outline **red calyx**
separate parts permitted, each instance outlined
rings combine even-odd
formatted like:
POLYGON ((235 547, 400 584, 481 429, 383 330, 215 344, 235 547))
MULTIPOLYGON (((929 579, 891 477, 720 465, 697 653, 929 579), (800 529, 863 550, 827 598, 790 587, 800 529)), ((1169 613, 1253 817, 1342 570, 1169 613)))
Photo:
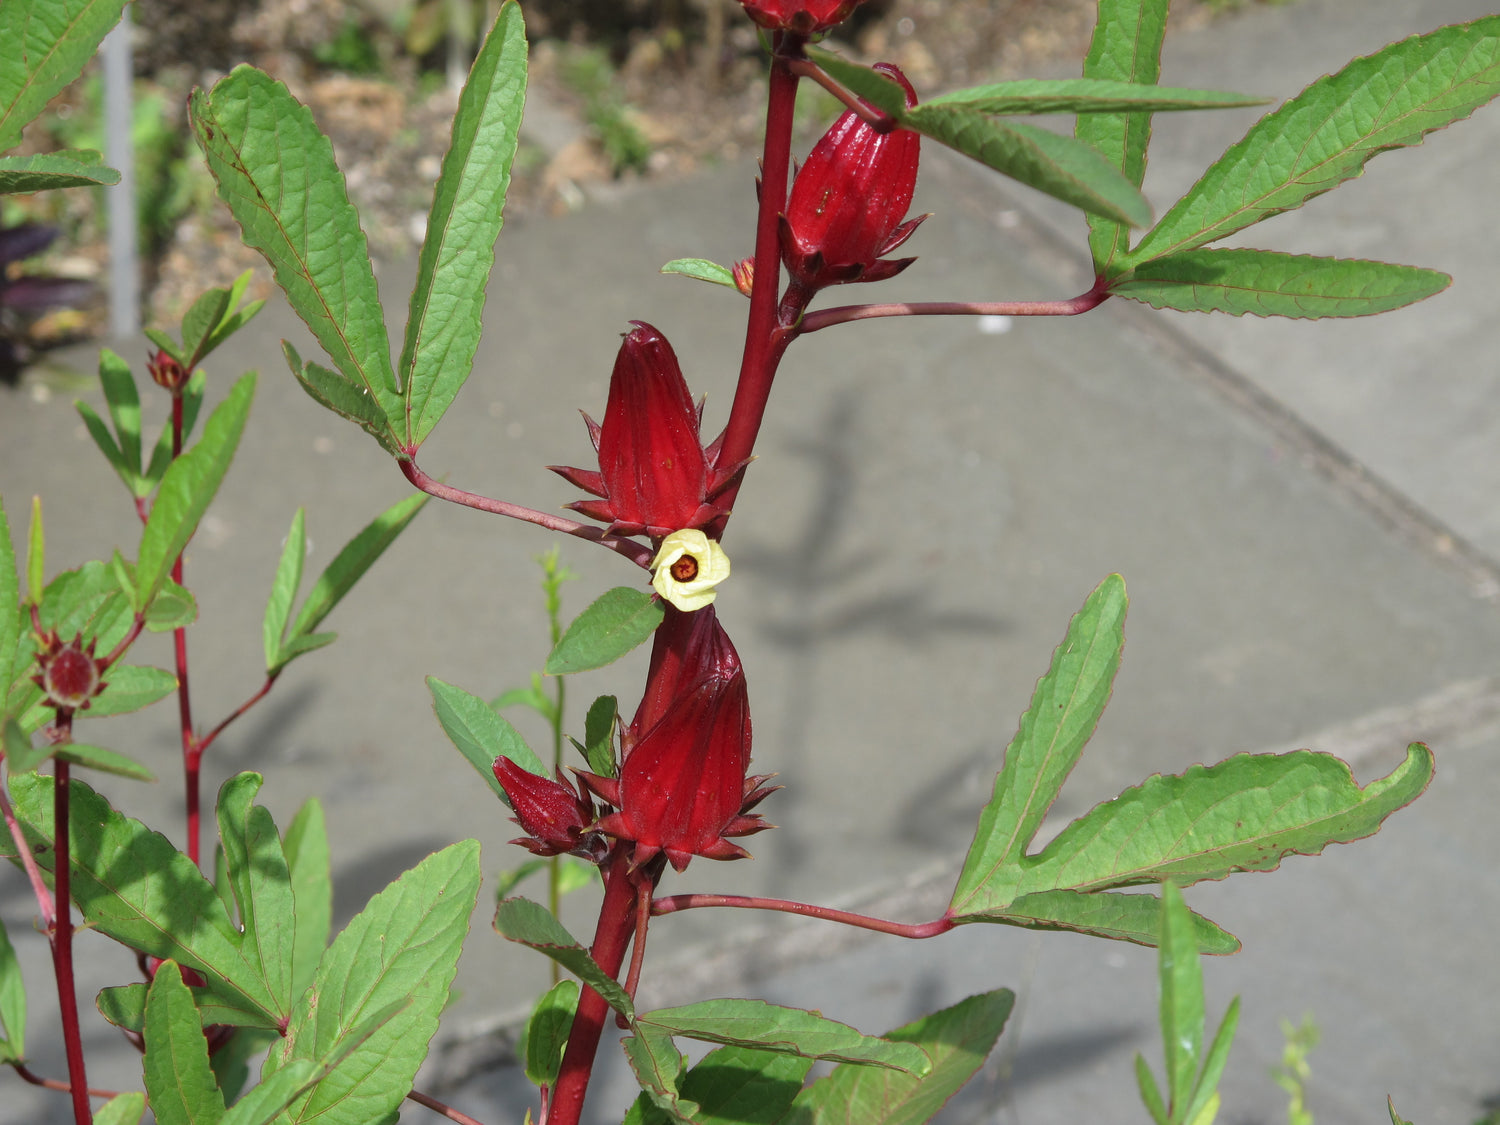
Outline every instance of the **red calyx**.
POLYGON ((863 0, 740 0, 746 12, 757 25, 772 31, 783 30, 806 36, 821 32, 843 22, 863 0))
POLYGON ((104 662, 94 656, 96 640, 83 645, 80 633, 72 641, 64 643, 54 630, 38 635, 38 674, 31 678, 46 694, 46 703, 58 711, 72 712, 87 709, 95 696, 108 686, 102 679, 104 662))
POLYGON ((516 814, 514 820, 528 835, 511 841, 540 856, 573 854, 598 863, 607 852, 607 844, 593 828, 596 813, 592 801, 578 792, 558 770, 556 780, 530 772, 504 756, 496 759, 492 767, 516 814))
MULTIPOLYGON (((920 138, 915 132, 898 128, 882 134, 852 111, 846 111, 819 141, 796 174, 781 227, 782 259, 795 282, 810 292, 837 283, 882 280, 896 275, 916 259, 880 260, 907 240, 926 215, 903 222, 910 206, 918 173, 920 138)), ((903 85, 908 106, 916 104, 915 90, 896 66, 883 63, 876 67, 903 85)))

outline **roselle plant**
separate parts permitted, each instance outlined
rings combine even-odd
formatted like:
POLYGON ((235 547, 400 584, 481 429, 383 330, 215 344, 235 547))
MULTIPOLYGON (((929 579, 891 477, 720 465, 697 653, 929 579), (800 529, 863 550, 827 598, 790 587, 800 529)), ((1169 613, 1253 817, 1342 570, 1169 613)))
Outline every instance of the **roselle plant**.
MULTIPOLYGON (((1155 222, 1140 189, 1154 113, 1254 105, 1246 95, 1156 85, 1167 0, 1104 0, 1081 80, 1004 82, 924 98, 894 66, 861 66, 815 45, 858 1, 741 0, 764 34, 770 77, 752 255, 730 266, 684 258, 663 268, 731 288, 750 298, 738 378, 726 427, 711 438, 665 332, 639 321, 624 334, 600 423, 584 416, 597 462, 554 469, 582 492, 570 518, 466 491, 421 468, 422 446, 459 395, 473 362, 522 110, 527 54, 521 6, 507 2, 477 53, 435 191, 399 357, 394 364, 364 238, 328 141, 283 84, 246 66, 190 98, 190 122, 223 198, 332 365, 284 347, 288 367, 313 398, 366 431, 418 491, 341 551, 293 617, 306 541, 301 515, 294 516, 265 615, 266 693, 294 659, 330 641, 317 627, 429 495, 598 544, 643 571, 597 597, 565 630, 557 626, 556 557, 549 572, 553 678, 605 666, 650 640, 647 678, 589 706, 576 758, 564 761, 565 699, 537 684, 494 701, 525 702, 550 718, 555 760, 545 763, 489 702, 431 678, 438 722, 516 822, 527 859, 552 864, 550 905, 505 896, 493 916, 498 935, 539 951, 569 973, 537 1002, 519 1051, 540 1123, 578 1122, 606 1024, 616 1022, 641 1091, 626 1122, 927 1121, 981 1065, 1003 1030, 1014 996, 999 988, 875 1037, 811 1012, 729 997, 647 1012, 634 1006, 653 918, 706 907, 788 912, 919 940, 978 923, 1065 931, 1159 947, 1165 1079, 1137 1063, 1145 1112, 1160 1125, 1209 1125, 1236 1025, 1237 1001, 1207 1043, 1199 953, 1233 953, 1238 940, 1182 903, 1178 889, 1367 836, 1427 787, 1434 758, 1419 742, 1391 774, 1360 788, 1345 764, 1326 754, 1243 755, 1146 780, 1080 816, 1041 848, 1033 841, 1106 705, 1123 644, 1124 581, 1106 576, 1072 619, 1010 743, 946 911, 926 923, 898 923, 818 905, 747 896, 662 893, 676 871, 746 856, 776 798, 775 748, 753 745, 751 680, 714 601, 733 571, 725 540, 781 358, 800 336, 856 321, 902 315, 1077 315, 1117 297, 1165 308, 1296 317, 1363 316, 1436 294, 1450 279, 1429 269, 1211 245, 1355 177, 1378 151, 1413 144, 1500 94, 1500 16, 1407 39, 1324 78, 1260 120, 1155 222), (922 216, 909 214, 923 144, 942 144, 1084 211, 1096 275, 1088 291, 1066 300, 815 304, 825 288, 882 281, 913 264, 922 216), (847 108, 792 175, 792 109, 803 79, 823 85, 847 108), (603 881, 595 933, 586 946, 556 918, 562 861, 603 881), (1044 113, 1076 114, 1073 137, 1010 118, 1044 113), (689 1068, 677 1039, 716 1045, 689 1068), (837 1065, 807 1084, 815 1060, 837 1065)), ((196 769, 225 721, 201 734, 190 716, 185 628, 194 613, 180 558, 227 469, 250 408, 254 379, 241 378, 189 446, 205 355, 251 315, 239 286, 201 297, 176 338, 156 332, 148 371, 170 403, 156 454, 142 467, 141 404, 128 365, 107 353, 100 369, 114 430, 87 410, 84 421, 127 488, 144 525, 139 548, 46 580, 39 509, 21 567, 0 534, 0 640, 10 854, 27 870, 53 949, 76 1120, 91 1119, 70 964, 71 914, 138 953, 143 979, 104 991, 99 1010, 142 1044, 145 1094, 163 1124, 393 1121, 408 1098, 461 1122, 474 1120, 411 1087, 437 1027, 482 880, 476 843, 463 840, 429 857, 378 894, 329 945, 328 842, 314 801, 282 833, 255 800, 262 778, 240 773, 219 792, 217 863, 199 845, 196 769), (74 740, 74 718, 177 695, 187 796, 184 851, 68 776, 75 765, 139 772, 135 763, 74 740), (132 670, 121 658, 151 628, 177 633, 175 671, 132 670)), ((24 1000, 7 946, 0 946, 0 1051, 24 1075, 24 1000)), ((95 1121, 139 1121, 145 1100, 127 1092, 105 1104, 95 1121)))

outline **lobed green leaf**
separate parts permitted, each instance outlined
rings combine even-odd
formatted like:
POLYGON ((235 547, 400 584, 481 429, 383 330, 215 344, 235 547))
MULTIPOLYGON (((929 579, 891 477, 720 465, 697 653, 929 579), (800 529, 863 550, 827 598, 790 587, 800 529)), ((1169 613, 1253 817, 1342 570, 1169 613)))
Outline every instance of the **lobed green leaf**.
POLYGON ((1006 988, 972 996, 948 1008, 932 1013, 887 1033, 884 1038, 895 1043, 907 1043, 922 1050, 930 1061, 930 1070, 920 1077, 903 1071, 844 1064, 804 1089, 795 1099, 790 1113, 782 1120, 809 1125, 924 1125, 980 1069, 1003 1029, 1014 1004, 1014 994, 1006 988))
POLYGON ((700 1125, 771 1125, 780 1120, 793 1103, 814 1060, 787 1054, 776 1054, 739 1046, 726 1046, 712 1050, 680 1079, 680 1093, 699 1107, 694 1119, 700 1125))
POLYGON ((1409 305, 1443 291, 1453 280, 1448 275, 1431 270, 1376 261, 1296 255, 1259 250, 1214 248, 1188 251, 1150 260, 1109 283, 1110 294, 1146 303, 1156 308, 1306 319, 1374 315, 1409 305))
POLYGON ((527 47, 521 6, 509 1, 501 6, 496 23, 480 48, 462 93, 428 218, 399 366, 405 390, 405 446, 417 448, 444 414, 470 374, 480 335, 486 287, 494 261, 494 246, 503 222, 503 209, 519 135, 527 78, 527 47))
POLYGON ((1151 221, 1151 209, 1138 188, 1094 148, 1072 138, 1019 122, 1003 122, 966 107, 926 104, 909 110, 901 123, 1014 179, 1092 214, 1135 227, 1147 226, 1151 221))
POLYGON ((627 1060, 646 1096, 666 1120, 681 1125, 698 1125, 698 1106, 680 1095, 679 1084, 682 1078, 684 1060, 670 1036, 649 1027, 636 1027, 635 1034, 621 1041, 627 1060))
POLYGON ((296 917, 295 942, 293 950, 292 996, 301 996, 309 985, 329 940, 332 918, 331 860, 323 809, 316 798, 308 798, 287 828, 283 841, 296 917))
POLYGON ((108 31, 118 22, 126 0, 7 0, 0 8, 0 38, 12 63, 0 70, 0 153, 19 144, 23 128, 41 113, 53 96, 78 77, 108 31))
POLYGON ((241 955, 259 975, 267 994, 275 1000, 277 1017, 289 1016, 294 997, 292 985, 296 922, 290 872, 278 831, 269 811, 253 803, 264 780, 258 773, 243 772, 226 781, 220 791, 216 811, 227 872, 242 931, 241 955))
MULTIPOLYGON (((1161 914, 1158 898, 1152 894, 1054 890, 1023 895, 1003 908, 951 916, 955 924, 998 923, 1031 929, 1075 932, 1108 939, 1127 941, 1146 946, 1158 946, 1161 914)), ((1195 942, 1204 953, 1233 954, 1241 948, 1239 940, 1205 917, 1193 913, 1195 942)))
POLYGON ((697 1040, 796 1055, 800 1057, 896 1069, 919 1077, 928 1074, 932 1064, 920 1047, 865 1035, 848 1025, 826 1018, 819 1013, 750 999, 716 999, 679 1007, 659 1009, 635 1016, 634 1026, 652 1028, 669 1035, 680 1035, 697 1040))
POLYGON ((321 133, 308 110, 282 84, 243 64, 216 83, 211 92, 195 90, 189 101, 190 120, 222 197, 241 226, 245 242, 264 255, 292 306, 348 381, 367 390, 387 418, 399 417, 402 405, 390 360, 388 339, 366 241, 327 137, 321 133))
POLYGON ((1123 578, 1111 574, 1091 594, 1071 621, 1063 642, 1055 652, 1049 671, 1040 679, 997 776, 992 797, 984 809, 951 902, 950 914, 968 915, 1005 908, 1016 899, 1022 874, 1018 864, 1097 725, 1108 700, 1124 642, 1123 625, 1127 604, 1123 578))
POLYGON ((1461 119, 1500 94, 1500 16, 1489 17, 1399 41, 1311 84, 1300 94, 1266 116, 1220 157, 1125 259, 1130 265, 1203 246, 1276 214, 1288 211, 1362 173, 1365 164, 1381 151, 1419 144, 1428 133, 1461 119))
POLYGON ((304 390, 323 407, 357 424, 371 436, 391 455, 399 457, 401 450, 395 439, 391 422, 379 403, 366 387, 316 363, 310 362, 304 365, 299 355, 289 342, 282 341, 283 352, 290 369, 304 390))
POLYGON ((616 587, 607 591, 587 607, 569 626, 547 659, 544 671, 549 675, 564 675, 601 667, 621 658, 649 638, 663 619, 665 611, 661 601, 650 594, 632 587, 616 587))
POLYGON ((158 1125, 217 1125, 225 1113, 224 1102, 212 1075, 203 1027, 190 992, 176 963, 168 959, 159 965, 148 992, 145 1007, 143 1073, 148 1098, 158 1125))
POLYGON ((433 699, 435 714, 448 737, 503 802, 510 803, 493 772, 496 757, 504 756, 530 772, 544 776, 551 775, 517 730, 480 698, 430 675, 426 681, 433 699))
POLYGON ((629 1018, 634 1016, 633 1004, 623 988, 598 965, 590 954, 544 906, 524 898, 509 898, 498 903, 493 926, 502 937, 538 950, 557 962, 601 995, 612 1008, 629 1018))

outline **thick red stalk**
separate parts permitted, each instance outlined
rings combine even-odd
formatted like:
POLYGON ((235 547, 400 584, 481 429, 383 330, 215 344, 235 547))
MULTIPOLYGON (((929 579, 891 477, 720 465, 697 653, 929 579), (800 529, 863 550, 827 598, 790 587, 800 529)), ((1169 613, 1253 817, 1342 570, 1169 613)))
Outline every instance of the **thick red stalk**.
MULTIPOLYGON (((54 881, 54 918, 50 944, 59 999, 60 1015, 68 1067, 70 1089, 76 1125, 89 1125, 91 1116, 76 996, 72 950, 73 931, 70 900, 69 764, 55 758, 54 795, 55 864, 54 881)), ((70 725, 71 716, 59 715, 58 727, 65 733, 70 725)))
POLYGON ((823 919, 870 930, 913 939, 929 938, 951 930, 956 924, 947 916, 924 923, 899 923, 823 906, 760 897, 704 894, 683 894, 655 899, 652 904, 652 914, 661 915, 694 908, 725 907, 778 911, 823 919))
MULTIPOLYGON (((174 632, 175 669, 178 681, 179 724, 184 773, 187 854, 196 863, 200 861, 200 771, 202 752, 193 732, 188 670, 188 659, 185 628, 178 627, 174 632)), ((183 398, 175 393, 172 398, 171 429, 173 461, 181 455, 183 438, 183 398)), ((183 584, 184 571, 182 555, 178 555, 172 567, 172 580, 179 585, 183 584)))
MULTIPOLYGON (((602 1031, 609 1012, 608 1003, 594 990, 585 984, 581 990, 577 1009, 557 1079, 541 1125, 578 1125, 602 1031)), ((637 889, 631 877, 630 867, 634 849, 627 845, 616 845, 605 875, 605 889, 591 954, 602 969, 613 978, 617 976, 636 925, 637 889)))
MULTIPOLYGON (((778 326, 777 312, 779 281, 781 274, 779 220, 786 207, 793 120, 798 79, 781 53, 796 43, 795 37, 777 32, 771 63, 754 260, 755 283, 752 292, 741 368, 728 423, 723 434, 718 464, 731 467, 751 457, 779 360, 791 336, 778 326)), ((717 503, 728 509, 739 488, 736 482, 717 503)))

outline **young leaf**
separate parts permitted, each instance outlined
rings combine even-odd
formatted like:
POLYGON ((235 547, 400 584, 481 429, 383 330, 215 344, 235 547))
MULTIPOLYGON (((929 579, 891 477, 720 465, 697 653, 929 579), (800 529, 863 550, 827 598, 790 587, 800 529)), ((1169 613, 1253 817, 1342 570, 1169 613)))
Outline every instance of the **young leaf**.
POLYGON ((73 187, 110 186, 120 182, 120 172, 100 164, 98 152, 74 150, 60 153, 0 157, 0 194, 28 193, 73 187))
POLYGON ((405 445, 418 447, 443 415, 470 374, 481 331, 481 316, 518 138, 527 81, 527 50, 521 6, 510 1, 501 6, 497 20, 478 53, 462 93, 428 219, 399 367, 406 394, 405 445))
POLYGON ((318 963, 327 946, 331 930, 332 898, 329 846, 322 807, 316 798, 309 798, 299 810, 286 830, 283 845, 290 877, 296 917, 292 996, 301 996, 311 982, 318 963))
POLYGON ((494 929, 503 937, 538 950, 553 959, 599 993, 612 1008, 629 1018, 634 1014, 632 1002, 622 987, 599 967, 585 947, 580 944, 546 908, 525 898, 511 898, 499 902, 494 919, 494 929))
POLYGON ((1169 880, 1164 883, 1161 902, 1162 930, 1158 961, 1159 1001, 1159 1020, 1164 1050, 1166 1082, 1170 1111, 1174 1120, 1186 1122, 1185 1110, 1191 1099, 1199 1067, 1205 1014, 1201 967, 1194 937, 1193 918, 1175 884, 1169 880))
POLYGON ((230 294, 229 289, 214 287, 204 292, 196 299, 182 319, 182 349, 190 362, 186 365, 195 368, 202 357, 200 350, 213 330, 228 311, 230 294))
POLYGON ((255 386, 254 373, 241 376, 227 398, 209 416, 201 442, 174 461, 165 473, 142 534, 137 566, 134 606, 139 611, 150 604, 174 563, 191 538, 224 477, 236 449, 247 418, 255 386))
POLYGON ((795 1099, 814 1060, 793 1055, 775 1054, 737 1046, 727 1046, 714 1049, 684 1075, 679 1083, 681 1095, 699 1107, 693 1118, 699 1125, 768 1125, 780 1121, 795 1099))
POLYGON ((106 424, 89 404, 80 399, 73 403, 95 443, 132 495, 139 495, 140 477, 134 473, 122 454, 106 424))
POLYGON ((659 272, 668 275, 679 275, 734 289, 738 288, 731 270, 714 262, 699 258, 683 258, 670 261, 662 266, 659 272))
POLYGON ((268 810, 253 803, 264 779, 258 774, 247 772, 234 776, 221 788, 216 813, 230 883, 243 935, 241 954, 265 983, 265 990, 275 1001, 280 1018, 289 1015, 294 997, 292 985, 296 922, 291 877, 278 830, 268 810))
POLYGON ((950 92, 925 101, 925 105, 954 105, 992 115, 1025 115, 1050 113, 1109 114, 1236 108, 1264 104, 1268 99, 1228 92, 1155 86, 1153 81, 1145 84, 1133 79, 1115 80, 1092 78, 1053 80, 1035 79, 1015 80, 950 92))
POLYGON ((305 536, 305 509, 299 507, 294 515, 274 577, 263 620, 263 646, 268 673, 277 666, 293 603, 300 584, 306 551, 305 536))
POLYGON ((194 90, 189 103, 191 123, 222 197, 242 228, 244 240, 266 258, 289 301, 346 379, 367 389, 387 418, 399 417, 402 407, 389 357, 389 344, 365 238, 327 138, 320 132, 309 111, 282 84, 244 64, 216 83, 211 92, 194 90))
MULTIPOLYGON (((291 627, 289 641, 294 642, 310 635, 396 539, 430 498, 424 494, 415 494, 400 501, 373 520, 342 548, 315 582, 291 627)), ((283 658, 271 672, 279 670, 292 657, 283 651, 283 658)))
POLYGON ((1240 1008, 1240 998, 1236 995, 1231 1001, 1210 1046, 1190 1104, 1184 1119, 1190 1125, 1211 1125, 1218 1098, 1217 1087, 1224 1071, 1237 1027, 1240 1008))
MULTIPOLYGON (((1154 947, 1159 943, 1161 911, 1156 896, 1148 894, 1055 890, 1023 895, 1002 909, 952 916, 955 923, 998 923, 1033 929, 1076 932, 1113 940, 1121 940, 1154 947)), ((1193 913, 1196 947, 1208 954, 1231 954, 1240 950, 1240 942, 1207 918, 1193 913)))
POLYGON ((682 1097, 678 1088, 683 1072, 683 1057, 670 1037, 649 1027, 636 1027, 634 1035, 623 1040, 621 1044, 631 1067, 646 1096, 667 1119, 680 1125, 698 1125, 698 1106, 682 1097))
POLYGON ((635 1016, 634 1025, 694 1039, 810 1058, 890 1068, 920 1077, 930 1073, 931 1063, 921 1047, 864 1035, 848 1025, 799 1008, 784 1007, 753 999, 716 999, 680 1007, 660 1009, 635 1016))
POLYGON ((307 394, 325 408, 357 424, 369 434, 392 456, 401 456, 401 450, 395 439, 391 421, 367 387, 312 362, 305 364, 290 343, 283 341, 283 353, 290 369, 307 394))
POLYGON ((547 868, 549 864, 549 859, 535 858, 524 862, 516 867, 502 871, 496 876, 495 889, 495 897, 497 902, 509 896, 513 890, 529 877, 547 868))
POLYGON ((241 307, 241 302, 253 275, 252 269, 241 273, 231 285, 228 291, 227 310, 191 357, 194 367, 258 314, 265 304, 264 299, 257 299, 241 307))
POLYGON ((1432 753, 1421 743, 1412 743, 1404 762, 1388 775, 1360 788, 1347 765, 1331 755, 1304 750, 1280 755, 1237 755, 1213 766, 1192 766, 1182 775, 1154 776, 1074 820, 1041 853, 1027 861, 1017 889, 1022 894, 1065 886, 1083 890, 1100 890, 1168 879, 1183 885, 1207 879, 1222 879, 1234 872, 1274 870, 1287 854, 1319 854, 1328 844, 1349 842, 1373 834, 1390 814, 1418 798, 1432 778, 1432 753))
POLYGON ((1096 726, 1109 697, 1123 642, 1123 624, 1127 603, 1123 579, 1113 574, 1095 589, 1072 620, 1048 672, 1040 679, 996 779, 993 796, 982 812, 976 834, 952 898, 951 913, 965 915, 1004 908, 1016 898, 1015 886, 1021 877, 1019 862, 1096 726))
POLYGON ((77 766, 94 769, 134 780, 150 782, 157 779, 147 767, 123 754, 101 747, 76 743, 68 743, 51 747, 52 754, 58 759, 77 766))
POLYGON ((191 995, 175 962, 168 960, 160 963, 148 993, 145 1011, 143 1075, 151 1107, 159 1125, 217 1125, 225 1113, 224 1102, 212 1075, 203 1027, 191 995))
POLYGON ((4 723, 3 734, 3 748, 8 772, 12 777, 31 772, 53 756, 54 748, 44 742, 32 747, 29 735, 15 718, 7 718, 4 723))
POLYGON ((1005 1025, 1014 1004, 1014 993, 1002 989, 973 996, 887 1033, 885 1039, 922 1048, 931 1062, 931 1070, 921 1077, 901 1071, 862 1066, 842 1065, 798 1094, 786 1119, 802 1125, 832 1125, 853 1121, 865 1125, 924 1125, 981 1067, 1005 1025))
POLYGON ((106 348, 101 350, 99 372, 103 391, 119 443, 118 447, 123 461, 133 477, 138 477, 141 471, 141 412, 138 392, 130 365, 118 355, 106 348))
POLYGON ((146 1102, 145 1095, 139 1092, 129 1092, 116 1095, 94 1112, 91 1125, 139 1125, 145 1113, 146 1102))
POLYGON ((0 1062, 15 1061, 25 1059, 25 1035, 27 1019, 27 1003, 24 983, 19 962, 2 921, 0 924, 0 1033, 0 1062))
POLYGON ((1132 264, 1202 246, 1276 214, 1288 211, 1360 174, 1366 162, 1383 150, 1419 144, 1428 133, 1466 117, 1500 93, 1500 15, 1402 40, 1320 79, 1264 118, 1220 157, 1125 259, 1132 264))
POLYGON ((1391 1125, 1412 1125, 1412 1123, 1401 1117, 1394 1108, 1393 1098, 1388 1095, 1388 1109, 1391 1125))
POLYGON ((88 709, 77 713, 79 718, 98 718, 129 713, 145 708, 172 693, 177 687, 177 677, 170 672, 150 666, 115 664, 106 673, 106 688, 92 700, 88 709))
POLYGON ((1152 211, 1137 186, 1132 184, 1095 149, 1072 138, 1019 122, 1003 122, 966 108, 931 104, 914 107, 905 116, 901 123, 1016 180, 1090 213, 1139 228, 1150 224, 1152 211))
POLYGON ((1135 1060, 1135 1071, 1139 1093, 1143 1103, 1156 1125, 1174 1125, 1155 1080, 1143 1055, 1137 1053, 1135 1060))
MULTIPOLYGON (((1161 51, 1166 25, 1168 0, 1099 0, 1096 26, 1083 67, 1083 78, 1154 86, 1159 77, 1161 51)), ((1135 186, 1142 185, 1152 120, 1149 112, 1080 115, 1075 127, 1075 138, 1097 150, 1135 186)), ((1087 216, 1090 248, 1097 272, 1106 270, 1117 255, 1128 249, 1128 227, 1113 220, 1092 214, 1087 216)))
MULTIPOLYGON (((242 936, 231 921, 214 889, 192 862, 161 835, 120 814, 83 782, 70 782, 72 896, 85 921, 100 932, 148 955, 177 961, 201 972, 220 992, 274 1019, 275 1005, 260 978, 240 955, 242 936)), ((49 844, 54 838, 52 779, 32 774, 11 779, 13 806, 42 869, 52 871, 56 856, 49 844)), ((0 834, 0 856, 14 855, 9 834, 0 834)))
POLYGON ((536 1004, 524 1029, 524 1051, 519 1051, 527 1080, 534 1085, 552 1085, 556 1080, 578 1002, 579 988, 575 980, 561 980, 545 993, 536 1004))
POLYGON ((12 63, 0 71, 0 153, 17 145, 25 126, 41 113, 51 98, 80 74, 104 36, 119 20, 125 0, 9 0, 0 7, 0 42, 7 44, 6 52, 12 63))
POLYGON ((468 839, 433 854, 375 896, 335 940, 321 959, 311 988, 298 1001, 282 1043, 272 1049, 264 1073, 268 1077, 288 1063, 305 1059, 321 1063, 338 1054, 345 1054, 309 1092, 293 1101, 292 1119, 310 1125, 362 1125, 394 1118, 427 1052, 448 995, 481 880, 478 843, 468 839), (371 951, 379 949, 378 971, 372 971, 371 951))
POLYGON ((1109 284, 1109 291, 1115 296, 1141 301, 1156 308, 1305 319, 1373 315, 1409 305, 1443 291, 1451 282, 1451 277, 1437 271, 1370 260, 1339 259, 1256 250, 1211 248, 1184 252, 1150 260, 1109 284))
POLYGON ((586 716, 584 755, 591 771, 606 777, 614 777, 617 769, 615 761, 613 736, 618 713, 618 702, 615 696, 600 696, 591 704, 586 716))
POLYGON ((32 501, 31 518, 28 533, 27 573, 29 601, 40 608, 44 600, 45 586, 45 538, 41 497, 35 494, 32 501))
POLYGON ((492 710, 484 701, 460 688, 430 676, 425 680, 433 698, 435 713, 446 734, 463 755, 503 801, 509 802, 493 772, 496 757, 505 756, 530 772, 544 776, 551 774, 511 724, 492 710))
POLYGON ((0 497, 0 719, 5 716, 5 704, 11 685, 26 669, 14 666, 17 648, 23 630, 19 607, 21 602, 19 573, 9 524, 2 497, 0 497))
POLYGON ((548 675, 560 675, 589 670, 607 665, 627 654, 651 636, 664 617, 665 611, 660 601, 647 593, 631 587, 616 587, 605 592, 573 621, 547 659, 545 670, 548 675))

